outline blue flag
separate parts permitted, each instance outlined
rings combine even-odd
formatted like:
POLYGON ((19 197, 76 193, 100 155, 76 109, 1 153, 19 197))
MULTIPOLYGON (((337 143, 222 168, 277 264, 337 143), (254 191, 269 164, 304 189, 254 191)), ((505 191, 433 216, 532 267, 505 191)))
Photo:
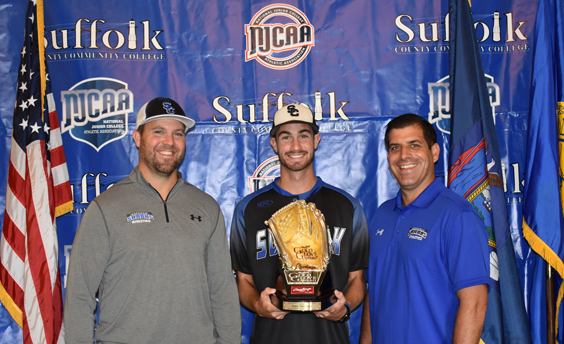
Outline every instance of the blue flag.
MULTIPOLYGON (((526 264, 533 269, 533 279, 527 283, 526 290, 530 296, 528 309, 532 330, 532 336, 536 344, 546 342, 546 293, 544 285, 545 281, 545 263, 550 264, 560 276, 564 276, 563 227, 562 199, 563 188, 562 159, 564 140, 564 107, 562 91, 563 70, 563 51, 562 2, 553 0, 541 0, 538 8, 533 46, 533 73, 531 87, 530 110, 527 141, 523 209, 523 234, 531 247, 540 257, 533 255, 526 264)), ((560 310, 563 292, 561 284, 557 289, 556 310, 560 310)), ((557 321, 556 326, 557 332, 562 332, 559 328, 557 321)))
POLYGON ((451 126, 448 185, 453 190, 468 200, 483 219, 488 231, 490 254, 490 290, 488 296, 488 306, 481 339, 486 343, 531 343, 529 328, 509 226, 501 175, 501 162, 497 137, 480 54, 469 6, 467 0, 450 0, 449 6, 450 20, 449 64, 450 68, 451 126))

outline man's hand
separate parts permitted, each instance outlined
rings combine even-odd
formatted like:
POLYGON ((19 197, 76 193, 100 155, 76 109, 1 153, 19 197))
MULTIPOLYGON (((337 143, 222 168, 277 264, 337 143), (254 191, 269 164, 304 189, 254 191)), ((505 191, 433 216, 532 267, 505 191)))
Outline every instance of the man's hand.
POLYGON ((259 316, 267 318, 271 318, 279 320, 283 319, 289 312, 280 310, 278 300, 275 294, 277 289, 266 287, 261 293, 259 298, 256 302, 254 307, 256 312, 259 316))
POLYGON ((266 287, 259 296, 252 275, 247 274, 237 271, 237 283, 240 301, 243 306, 253 312, 262 317, 275 319, 279 320, 285 318, 283 317, 290 312, 282 311, 278 308, 278 300, 275 295, 276 289, 266 287))
POLYGON ((331 296, 333 304, 329 307, 322 311, 318 311, 314 312, 317 317, 332 321, 338 321, 348 312, 345 305, 346 299, 343 293, 337 290, 335 290, 334 294, 335 295, 331 296))

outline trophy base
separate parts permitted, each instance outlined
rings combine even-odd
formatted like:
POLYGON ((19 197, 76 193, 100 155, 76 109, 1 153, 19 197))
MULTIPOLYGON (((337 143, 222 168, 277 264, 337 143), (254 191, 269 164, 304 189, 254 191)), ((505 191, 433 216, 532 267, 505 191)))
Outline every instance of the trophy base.
POLYGON ((292 299, 288 298, 288 296, 277 290, 276 295, 282 302, 282 310, 287 311, 304 312, 308 312, 324 310, 332 305, 330 296, 334 294, 334 290, 327 290, 320 295, 314 299, 308 300, 300 300, 292 299))
POLYGON ((283 301, 282 305, 282 309, 286 311, 297 311, 301 312, 318 311, 322 309, 322 302, 320 301, 283 301))

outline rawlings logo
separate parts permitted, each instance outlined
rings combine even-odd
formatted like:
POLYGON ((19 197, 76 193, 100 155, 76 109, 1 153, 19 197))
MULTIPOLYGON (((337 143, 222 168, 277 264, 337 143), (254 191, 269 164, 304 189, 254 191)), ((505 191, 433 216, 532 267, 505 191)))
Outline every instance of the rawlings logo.
POLYGON ((260 63, 265 66, 272 69, 288 69, 297 65, 305 59, 314 43, 314 28, 309 22, 308 18, 299 10, 292 6, 284 4, 273 4, 263 8, 257 12, 248 25, 245 25, 245 34, 247 38, 246 61, 255 59, 260 63), (266 20, 270 23, 265 24, 266 20), (277 18, 276 22, 273 18, 277 18))
POLYGON ((259 207, 263 208, 271 206, 273 203, 273 201, 271 200, 264 200, 260 202, 256 205, 259 207))
POLYGON ((291 294, 294 295, 313 295, 314 293, 314 287, 312 286, 292 286, 291 289, 291 294))

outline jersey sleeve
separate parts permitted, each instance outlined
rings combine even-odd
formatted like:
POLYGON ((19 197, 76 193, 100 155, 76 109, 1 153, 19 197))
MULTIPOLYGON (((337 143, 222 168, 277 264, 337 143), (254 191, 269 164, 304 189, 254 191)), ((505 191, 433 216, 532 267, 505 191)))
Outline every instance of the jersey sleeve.
POLYGON ((446 261, 446 265, 455 291, 468 287, 476 285, 489 283, 489 250, 488 245, 487 230, 482 220, 476 213, 469 211, 465 211, 458 215, 445 234, 445 239, 443 245, 446 261))
POLYGON ((246 232, 244 214, 245 206, 246 202, 241 201, 237 205, 234 212, 231 227, 230 241, 231 261, 233 270, 242 272, 246 274, 252 274, 249 261, 248 260, 246 242, 246 232))
POLYGON ((362 207, 358 200, 354 199, 353 206, 354 206, 353 225, 353 232, 352 253, 350 271, 355 271, 367 268, 369 259, 369 241, 368 226, 366 217, 362 207))

